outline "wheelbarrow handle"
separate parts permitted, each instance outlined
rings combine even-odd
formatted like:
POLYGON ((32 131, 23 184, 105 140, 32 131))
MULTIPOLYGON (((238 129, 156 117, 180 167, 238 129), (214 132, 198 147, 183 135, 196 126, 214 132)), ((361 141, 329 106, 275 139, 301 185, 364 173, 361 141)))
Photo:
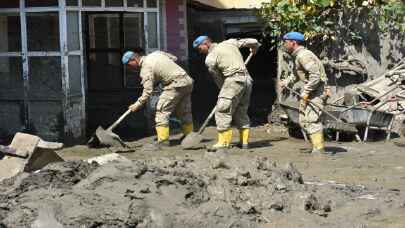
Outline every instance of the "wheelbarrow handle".
MULTIPOLYGON (((352 124, 348 124, 343 121, 340 119, 336 117, 329 112, 327 111, 319 105, 314 102, 313 102, 310 100, 308 100, 309 104, 318 108, 324 113, 326 114, 339 123, 346 125, 348 128, 350 125, 350 132, 353 128, 353 132, 357 133, 355 135, 357 141, 361 142, 361 139, 357 132, 357 129, 352 124)), ((297 92, 287 86, 283 88, 286 88, 292 93, 296 95, 302 99, 302 96, 297 92)), ((346 129, 344 130, 349 130, 347 129, 346 129)))
MULTIPOLYGON (((373 100, 366 102, 362 103, 368 105, 369 105, 373 103, 378 100, 387 95, 396 89, 399 88, 399 85, 397 85, 395 86, 383 93, 377 97, 376 96, 373 100)), ((361 101, 360 103, 353 105, 341 111, 341 113, 345 112, 358 106, 362 104, 361 101)))
MULTIPOLYGON (((318 108, 324 113, 331 117, 332 118, 336 121, 340 122, 344 122, 343 121, 339 119, 327 111, 319 105, 315 103, 310 100, 308 100, 309 103, 314 106, 318 108)), ((301 95, 299 93, 292 89, 287 86, 283 87, 287 89, 290 91, 290 92, 296 95, 301 99, 303 99, 301 95)))
POLYGON ((107 130, 108 131, 112 131, 121 121, 122 123, 122 120, 126 118, 126 116, 130 114, 132 112, 129 108, 124 114, 119 117, 119 119, 114 122, 107 130))

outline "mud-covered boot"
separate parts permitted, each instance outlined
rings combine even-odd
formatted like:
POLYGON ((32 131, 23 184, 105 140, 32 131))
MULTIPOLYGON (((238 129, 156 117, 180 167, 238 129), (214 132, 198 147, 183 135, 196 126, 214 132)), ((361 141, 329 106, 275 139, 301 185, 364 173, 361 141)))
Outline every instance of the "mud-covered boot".
POLYGON ((322 131, 310 135, 311 140, 313 148, 312 149, 311 154, 316 155, 324 155, 325 153, 324 136, 322 131))
POLYGON ((155 151, 160 150, 164 147, 166 147, 170 146, 169 135, 169 127, 167 126, 158 126, 157 128, 156 126, 157 139, 158 140, 150 144, 146 144, 143 148, 144 151, 155 151))
POLYGON ((241 149, 249 149, 249 137, 250 129, 246 128, 242 129, 239 129, 239 135, 240 141, 238 145, 241 149))
POLYGON ((185 123, 187 124, 183 124, 182 127, 182 131, 184 135, 187 135, 193 131, 193 123, 185 123))
POLYGON ((183 124, 182 127, 182 132, 183 134, 181 138, 180 139, 181 142, 189 133, 193 132, 193 123, 185 123, 187 124, 183 124))
POLYGON ((230 148, 230 144, 232 140, 232 129, 231 129, 219 132, 218 133, 218 142, 212 146, 208 148, 208 151, 210 151, 214 152, 220 150, 225 150, 230 148))

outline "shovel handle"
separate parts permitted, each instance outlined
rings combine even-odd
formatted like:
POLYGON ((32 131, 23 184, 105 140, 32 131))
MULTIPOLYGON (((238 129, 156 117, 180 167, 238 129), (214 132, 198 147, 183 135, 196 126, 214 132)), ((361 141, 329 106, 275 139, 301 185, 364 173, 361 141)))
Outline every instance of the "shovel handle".
POLYGON ((212 110, 209 115, 206 119, 203 124, 200 128, 198 132, 198 134, 201 134, 205 129, 207 125, 212 118, 215 113, 216 109, 216 105, 212 110))
MULTIPOLYGON (((201 134, 205 129, 207 125, 212 118, 215 113, 216 109, 216 105, 212 110, 209 115, 206 119, 203 124, 200 128, 198 132, 198 134, 201 134)), ((247 65, 253 56, 253 52, 250 52, 249 56, 246 59, 244 63, 246 65, 247 65)))
MULTIPOLYGON (((324 113, 331 117, 332 118, 336 121, 340 122, 344 122, 340 119, 339 119, 330 113, 328 112, 320 106, 319 105, 315 103, 310 100, 308 100, 309 103, 314 106, 318 108, 324 113)), ((299 93, 292 89, 287 86, 283 87, 287 89, 290 91, 290 92, 296 95, 301 99, 302 99, 301 95, 299 93)))
POLYGON ((131 113, 131 111, 129 108, 124 114, 120 116, 120 118, 113 123, 107 130, 108 131, 112 131, 125 117, 131 113))
POLYGON ((253 56, 253 52, 250 52, 249 56, 247 57, 244 63, 246 65, 247 65, 253 56))

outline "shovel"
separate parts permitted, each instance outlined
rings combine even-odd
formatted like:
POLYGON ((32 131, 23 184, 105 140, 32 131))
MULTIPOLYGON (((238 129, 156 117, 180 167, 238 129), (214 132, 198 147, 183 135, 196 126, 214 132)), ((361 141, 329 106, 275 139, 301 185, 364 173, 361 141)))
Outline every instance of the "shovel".
POLYGON ((217 106, 215 106, 203 124, 200 128, 198 132, 192 132, 190 133, 182 140, 181 145, 183 149, 193 149, 198 148, 199 145, 203 138, 201 134, 205 129, 207 125, 215 113, 216 107, 217 106))
MULTIPOLYGON (((215 106, 205 121, 201 127, 198 132, 192 132, 190 133, 182 140, 181 145, 183 149, 191 149, 198 148, 202 140, 203 139, 201 134, 205 129, 209 121, 210 121, 214 114, 216 109, 216 106, 215 106)), ((244 62, 245 65, 247 65, 253 56, 253 53, 251 52, 244 62)))
MULTIPOLYGON (((329 123, 328 126, 329 127, 334 129, 338 131, 344 131, 354 133, 356 134, 356 137, 358 137, 357 132, 358 134, 358 131, 356 127, 351 124, 346 123, 336 117, 324 109, 322 107, 315 103, 310 100, 308 100, 309 104, 314 106, 318 108, 324 113, 326 114, 336 121, 336 123, 329 123)), ((292 93, 296 95, 302 99, 301 95, 299 93, 292 89, 286 86, 285 88, 289 90, 292 93)))
POLYGON ((97 146, 104 146, 111 147, 109 146, 116 147, 128 147, 121 139, 118 135, 112 132, 112 131, 125 117, 131 113, 131 109, 128 109, 124 114, 120 116, 118 120, 113 123, 110 127, 105 130, 103 127, 99 126, 96 130, 95 134, 91 137, 87 144, 92 147, 97 146))

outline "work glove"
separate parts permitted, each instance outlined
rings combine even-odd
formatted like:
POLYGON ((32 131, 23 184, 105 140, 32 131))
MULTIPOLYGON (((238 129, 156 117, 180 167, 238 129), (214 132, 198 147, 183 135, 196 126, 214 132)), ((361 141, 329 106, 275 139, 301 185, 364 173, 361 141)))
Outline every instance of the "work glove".
POLYGON ((250 52, 254 55, 256 55, 258 51, 259 47, 252 47, 254 48, 250 48, 250 52))
POLYGON ((323 96, 327 99, 331 97, 332 95, 331 88, 328 86, 326 86, 324 90, 323 96))
POLYGON ((309 100, 309 94, 305 93, 301 96, 300 105, 300 110, 303 111, 305 110, 308 104, 309 100))
POLYGON ((326 102, 327 104, 327 100, 332 96, 332 94, 331 90, 329 86, 326 86, 322 95, 321 98, 325 104, 326 102))
POLYGON ((131 105, 127 108, 129 109, 133 112, 139 111, 138 110, 142 107, 137 103, 135 103, 131 105))

